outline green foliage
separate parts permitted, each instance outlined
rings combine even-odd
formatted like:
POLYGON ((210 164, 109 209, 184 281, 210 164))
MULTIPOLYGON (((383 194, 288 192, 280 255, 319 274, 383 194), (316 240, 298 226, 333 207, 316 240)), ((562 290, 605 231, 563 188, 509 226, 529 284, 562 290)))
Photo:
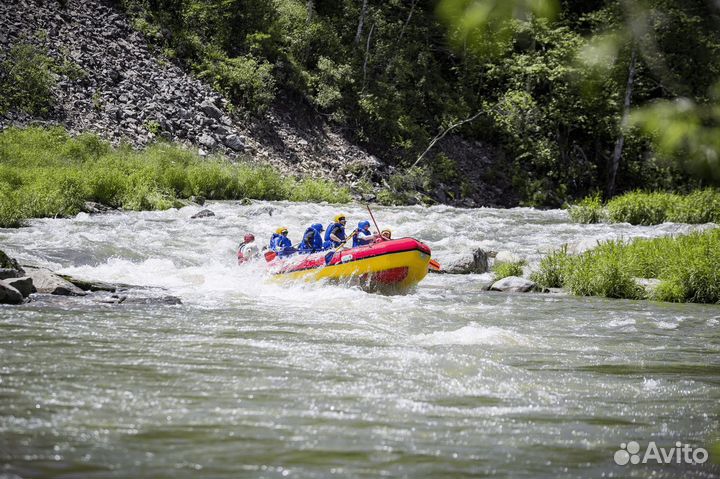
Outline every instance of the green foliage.
POLYGON ((217 90, 221 92, 238 105, 253 113, 262 113, 268 108, 275 96, 275 80, 272 74, 272 65, 265 61, 259 61, 250 56, 231 58, 226 57, 223 53, 214 49, 199 66, 199 77, 206 80, 217 90))
POLYGON ((664 301, 681 302, 720 303, 720 273, 717 267, 720 261, 720 228, 684 236, 649 239, 637 239, 629 243, 618 241, 604 243, 578 256, 569 256, 563 251, 555 252, 542 260, 538 271, 533 276, 533 280, 545 286, 553 287, 562 286, 579 295, 590 295, 614 298, 641 299, 646 296, 645 291, 637 285, 633 278, 659 278, 662 282, 649 299, 664 301))
POLYGON ((493 271, 495 275, 495 279, 498 280, 508 277, 513 276, 522 277, 523 273, 523 268, 527 262, 524 261, 519 261, 517 262, 501 263, 493 266, 493 271))
POLYGON ((679 197, 677 201, 673 204, 667 216, 667 220, 672 222, 696 224, 711 223, 720 223, 720 190, 708 188, 701 190, 697 190, 683 197, 679 197))
POLYGON ((288 198, 292 201, 312 202, 327 201, 334 203, 347 203, 351 201, 351 196, 347 188, 341 187, 331 182, 324 180, 311 179, 307 178, 297 182, 291 179, 287 183, 286 187, 288 191, 288 198))
POLYGON ((127 148, 114 149, 94 135, 82 135, 71 139, 63 129, 26 128, 6 130, 0 133, 0 227, 20 227, 26 218, 71 216, 79 213, 85 201, 94 201, 113 207, 119 207, 130 210, 161 210, 173 207, 179 198, 188 198, 193 195, 219 200, 249 198, 273 200, 349 202, 351 198, 347 190, 325 180, 284 178, 278 171, 268 166, 253 166, 241 163, 234 164, 223 158, 204 159, 185 149, 167 144, 156 144, 142 151, 134 151, 127 148))
POLYGON ((575 204, 569 207, 568 212, 572 220, 577 223, 589 224, 598 223, 604 220, 605 215, 601 197, 599 193, 596 193, 595 195, 587 197, 575 204))
POLYGON ((720 190, 712 188, 700 189, 685 195, 657 192, 631 192, 612 199, 604 207, 598 195, 587 197, 577 204, 570 207, 569 213, 573 221, 581 223, 594 223, 607 220, 611 222, 625 222, 636 225, 653 225, 662 223, 667 221, 671 222, 695 224, 712 223, 720 223, 720 190))
POLYGON ((384 187, 378 194, 378 203, 385 205, 397 205, 416 204, 422 199, 421 193, 429 189, 431 185, 431 178, 428 171, 420 167, 414 167, 406 170, 393 173, 388 179, 384 187))
POLYGON ((564 272, 567 267, 569 259, 566 245, 562 248, 552 252, 541 260, 538 270, 531 274, 531 280, 542 286, 549 288, 561 288, 565 282, 564 272))
POLYGON ((39 47, 28 43, 18 43, 8 51, 7 56, 0 64, 0 107, 0 115, 11 109, 37 116, 46 116, 54 105, 53 89, 56 85, 55 64, 45 51, 39 47))
POLYGON ((610 242, 604 244, 569 261, 566 268, 563 272, 564 286, 577 295, 586 296, 598 296, 611 298, 642 299, 642 289, 634 282, 633 277, 623 263, 622 244, 610 242))

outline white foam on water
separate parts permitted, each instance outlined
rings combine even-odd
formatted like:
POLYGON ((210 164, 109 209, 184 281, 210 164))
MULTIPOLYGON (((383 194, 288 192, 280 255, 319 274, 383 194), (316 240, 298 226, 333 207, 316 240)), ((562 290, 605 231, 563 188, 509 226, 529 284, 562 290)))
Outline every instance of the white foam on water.
POLYGON ((667 321, 658 321, 654 323, 657 328, 665 330, 673 330, 678 328, 678 324, 676 323, 671 322, 667 321))
POLYGON ((524 336, 508 330, 496 327, 482 327, 476 323, 472 323, 459 329, 450 331, 441 331, 413 336, 412 340, 417 344, 428 346, 449 345, 483 345, 506 346, 524 346, 528 347, 537 344, 524 336))

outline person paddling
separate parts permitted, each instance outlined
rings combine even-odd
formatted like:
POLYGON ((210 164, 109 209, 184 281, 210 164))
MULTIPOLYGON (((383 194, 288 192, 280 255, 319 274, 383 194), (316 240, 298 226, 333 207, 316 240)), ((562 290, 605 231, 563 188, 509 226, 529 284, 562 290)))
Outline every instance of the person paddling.
POLYGON ((387 229, 385 229, 381 232, 380 237, 375 241, 384 241, 389 240, 392 238, 392 234, 391 230, 387 229))
POLYGON ((362 221, 358 223, 357 232, 353 238, 353 242, 352 244, 353 248, 370 244, 378 237, 378 235, 370 231, 370 221, 362 221))
POLYGON ((239 265, 244 263, 258 256, 259 252, 259 248, 255 242, 255 238, 252 233, 248 233, 243 236, 243 241, 238 247, 237 256, 237 260, 239 265))
POLYGON ((285 226, 277 229, 275 233, 272 236, 269 245, 269 249, 275 252, 281 257, 290 255, 298 251, 292 246, 292 243, 288 237, 288 230, 285 226))
POLYGON ((326 228, 323 246, 325 249, 336 248, 345 242, 346 238, 345 228, 346 220, 346 214, 341 214, 336 216, 333 222, 326 228))
POLYGON ((317 223, 310 226, 305 232, 299 250, 302 253, 312 253, 323 250, 323 240, 322 233, 324 229, 321 223, 317 223))

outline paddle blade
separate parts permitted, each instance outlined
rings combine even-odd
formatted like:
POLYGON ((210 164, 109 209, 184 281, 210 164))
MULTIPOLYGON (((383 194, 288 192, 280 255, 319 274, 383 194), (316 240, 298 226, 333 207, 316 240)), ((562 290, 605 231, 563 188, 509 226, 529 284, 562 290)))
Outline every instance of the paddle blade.
POLYGON ((441 270, 441 266, 440 263, 433 259, 431 259, 428 265, 428 268, 435 271, 439 271, 441 270))
POLYGON ((264 255, 266 261, 269 262, 273 261, 277 256, 277 254, 273 251, 268 250, 268 251, 265 252, 264 255))

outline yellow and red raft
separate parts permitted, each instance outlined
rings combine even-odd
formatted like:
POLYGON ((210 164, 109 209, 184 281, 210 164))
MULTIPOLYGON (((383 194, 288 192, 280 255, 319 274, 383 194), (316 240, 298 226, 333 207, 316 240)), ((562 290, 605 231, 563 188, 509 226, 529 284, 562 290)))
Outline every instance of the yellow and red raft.
POLYGON ((335 252, 327 251, 310 254, 298 254, 283 258, 268 258, 268 267, 275 280, 284 281, 319 281, 324 280, 356 282, 362 286, 375 290, 406 291, 414 287, 427 275, 431 252, 428 246, 412 238, 399 238, 335 252))

